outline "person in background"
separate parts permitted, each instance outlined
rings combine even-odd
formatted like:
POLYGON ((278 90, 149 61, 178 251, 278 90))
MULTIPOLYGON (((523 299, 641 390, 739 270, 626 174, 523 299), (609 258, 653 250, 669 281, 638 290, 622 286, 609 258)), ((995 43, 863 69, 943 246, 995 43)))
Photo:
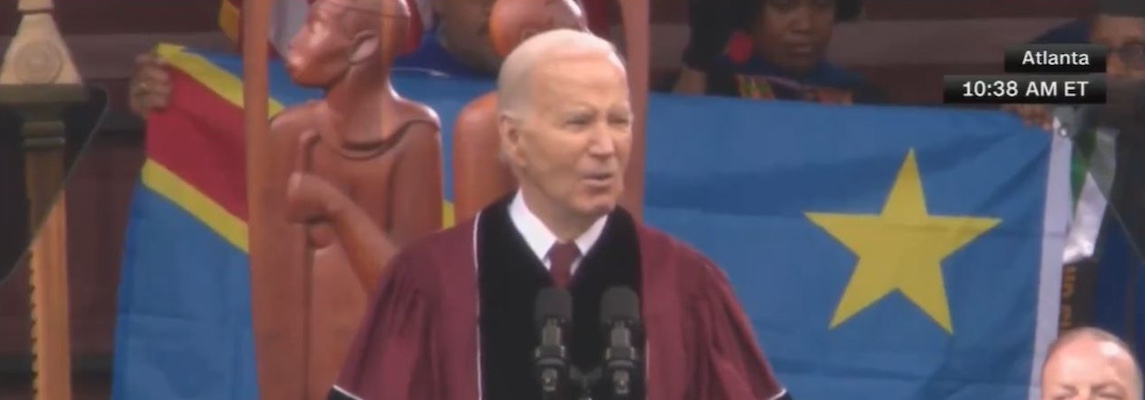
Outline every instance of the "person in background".
MULTIPOLYGON (((1070 227, 1097 236, 1088 238, 1091 254, 1085 255, 1095 267, 1094 289, 1099 307, 1095 307, 1092 318, 1094 324, 1142 342, 1145 336, 1128 328, 1145 319, 1145 313, 1136 307, 1132 294, 1141 291, 1145 283, 1134 270, 1145 266, 1142 258, 1145 247, 1145 2, 1138 0, 1097 0, 1097 14, 1084 20, 1089 28, 1086 34, 1087 42, 1107 46, 1110 50, 1107 66, 1108 96, 1105 104, 1076 106, 1008 105, 1002 108, 1018 115, 1029 125, 1070 135, 1075 149, 1071 162, 1074 190, 1078 195, 1077 216, 1094 221, 1070 227)), ((1067 29, 1048 36, 1069 39, 1067 29)))
POLYGON ((825 57, 836 23, 857 18, 863 8, 859 0, 741 0, 719 1, 689 0, 691 37, 683 58, 683 67, 674 89, 676 93, 717 95, 766 100, 793 100, 840 104, 883 102, 884 96, 861 76, 832 64, 825 57))
MULTIPOLYGON (((489 37, 489 15, 496 0, 407 0, 411 10, 414 33, 410 52, 395 60, 395 71, 421 71, 437 76, 483 79, 495 79, 501 60, 493 49, 489 37)), ((170 84, 162 60, 152 52, 137 56, 135 72, 130 82, 129 105, 133 112, 144 117, 150 110, 165 108, 170 94, 170 84)), ((291 16, 300 13, 304 16, 311 0, 278 0, 273 30, 271 50, 282 54, 288 49, 276 43, 287 43, 305 20, 291 16)), ((607 10, 612 0, 577 0, 582 4, 594 33, 602 35, 607 33, 609 14, 607 10)), ((224 31, 241 44, 236 21, 241 18, 237 13, 242 0, 223 0, 222 18, 224 31)))
POLYGON ((1099 329, 1086 327, 1068 331, 1059 336, 1051 345, 1042 371, 1041 394, 1043 400, 1099 399, 1142 400, 1144 388, 1141 369, 1127 344, 1114 335, 1099 329))
POLYGON ((1088 43, 1089 39, 1089 33, 1092 28, 1090 19, 1083 18, 1075 20, 1053 28, 1047 31, 1033 40, 1032 43, 1039 44, 1061 44, 1088 43))
MULTIPOLYGON (((1052 131, 1055 116, 1064 121, 1073 120, 1078 122, 1066 127, 1070 136, 1092 136, 1102 131, 1116 132, 1116 154, 1110 154, 1116 163, 1111 187, 1106 195, 1117 211, 1118 223, 1125 228, 1138 249, 1145 249, 1145 2, 1138 0, 1100 0, 1098 14, 1089 20, 1089 42, 1110 47, 1106 75, 1109 88, 1107 101, 1104 105, 1075 107, 1071 106, 1055 107, 1044 105, 1006 105, 1003 109, 1016 113, 1028 124, 1052 131)), ((1078 162, 1088 162, 1082 157, 1078 162)))
MULTIPOLYGON (((1035 39, 1034 43, 1063 43, 1059 40, 1074 40, 1079 27, 1086 27, 1086 42, 1108 46, 1110 50, 1107 66, 1107 77, 1112 85, 1131 86, 1135 83, 1145 82, 1145 2, 1138 0, 1104 0, 1099 2, 1099 9, 1097 14, 1091 18, 1053 30, 1035 39)), ((1052 130, 1053 107, 1045 105, 1022 104, 1005 106, 1002 108, 1020 115, 1029 125, 1040 126, 1047 130, 1052 130)), ((1070 41, 1064 43, 1076 43, 1070 41)))

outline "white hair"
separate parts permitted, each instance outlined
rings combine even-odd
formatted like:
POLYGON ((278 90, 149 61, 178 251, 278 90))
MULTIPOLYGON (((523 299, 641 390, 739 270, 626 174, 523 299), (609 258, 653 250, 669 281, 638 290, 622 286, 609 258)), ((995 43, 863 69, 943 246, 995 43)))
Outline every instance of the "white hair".
MULTIPOLYGON (((502 64, 497 81, 498 117, 519 115, 530 103, 529 98, 530 94, 529 83, 535 69, 545 62, 563 56, 573 55, 598 54, 620 58, 616 48, 611 42, 586 32, 569 29, 555 29, 537 34, 520 43, 506 58, 502 64)), ((506 149, 503 142, 499 152, 499 159, 504 164, 509 164, 506 149)))
POLYGON ((569 29, 556 29, 537 34, 525 40, 508 55, 502 64, 497 81, 498 109, 500 114, 518 112, 528 104, 529 89, 529 81, 535 69, 546 61, 562 56, 592 54, 596 53, 619 58, 616 48, 608 41, 587 32, 569 29))
POLYGON ((1083 340, 1091 340, 1097 342, 1104 342, 1113 344, 1124 352, 1131 360, 1134 374, 1131 391, 1130 398, 1136 400, 1142 399, 1142 393, 1145 389, 1145 382, 1140 363, 1137 361, 1132 347, 1116 335, 1101 329, 1093 327, 1080 327, 1061 333, 1050 345, 1047 351, 1046 362, 1043 366, 1042 374, 1045 375, 1045 368, 1050 358, 1068 345, 1083 340))

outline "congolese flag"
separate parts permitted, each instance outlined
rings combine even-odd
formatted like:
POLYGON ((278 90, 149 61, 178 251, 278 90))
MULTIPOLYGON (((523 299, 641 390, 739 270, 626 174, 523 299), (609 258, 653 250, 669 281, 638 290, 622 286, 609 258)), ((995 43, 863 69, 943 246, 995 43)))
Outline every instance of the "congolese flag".
POLYGON ((749 112, 735 100, 707 99, 702 117, 654 103, 649 144, 646 219, 702 249, 726 269, 777 372, 797 399, 1037 399, 1034 387, 1043 351, 1056 334, 1061 282, 1061 261, 1069 203, 1069 145, 1044 133, 1026 129, 1015 118, 998 113, 879 107, 817 107, 779 102, 749 112))
MULTIPOLYGON (((195 53, 175 46, 162 45, 156 51, 171 64, 173 96, 169 108, 149 117, 145 165, 133 199, 122 270, 116 340, 114 399, 257 399, 257 391, 250 314, 245 191, 241 59, 233 56, 195 53)), ((469 100, 489 90, 483 85, 455 85, 445 81, 433 81, 422 87, 444 96, 434 107, 443 115, 443 126, 452 126, 452 119, 469 100)), ((320 93, 292 86, 281 63, 272 63, 268 68, 271 75, 270 114, 278 114, 286 104, 295 104, 317 97, 320 93)), ((446 226, 452 223, 452 206, 445 202, 446 226)), ((446 198, 452 198, 452 188, 446 184, 446 198)))
MULTIPOLYGON (((241 83, 231 74, 202 58, 165 45, 159 52, 171 62, 174 96, 168 110, 153 115, 148 121, 147 158, 133 199, 121 276, 113 396, 118 399, 257 399, 257 390, 250 317, 244 165, 244 144, 242 134, 241 83)), ((278 112, 282 107, 276 100, 271 108, 278 112)))
MULTIPOLYGON (((779 376, 797 398, 825 400, 864 398, 930 400, 964 399, 1021 400, 1034 398, 1035 374, 1046 345, 1056 335, 1061 283, 1061 260, 1070 203, 1068 146, 1001 113, 752 102, 730 99, 654 96, 650 108, 646 215, 649 222, 697 246, 727 271, 779 376)), ((122 281, 115 372, 115 399, 254 399, 256 395, 245 250, 239 59, 166 47, 161 51, 177 69, 172 107, 149 120, 148 159, 134 205, 122 281)), ((493 87, 488 83, 399 74, 394 80, 399 92, 436 108, 447 128, 462 105, 493 87)), ((291 85, 280 65, 271 64, 272 111, 318 95, 291 85)), ((447 165, 451 144, 444 142, 447 165)))

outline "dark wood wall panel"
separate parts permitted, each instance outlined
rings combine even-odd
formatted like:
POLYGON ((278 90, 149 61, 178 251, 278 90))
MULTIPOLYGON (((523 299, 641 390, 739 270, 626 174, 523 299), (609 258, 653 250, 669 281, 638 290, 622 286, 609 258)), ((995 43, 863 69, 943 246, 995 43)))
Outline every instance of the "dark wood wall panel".
MULTIPOLYGON (((126 33, 166 33, 199 32, 218 30, 217 20, 220 0, 55 0, 56 20, 64 35, 126 33)), ((0 35, 11 35, 14 31, 20 16, 13 1, 6 1, 0 4, 0 35)))
MULTIPOLYGON (((72 343, 74 352, 79 355, 110 354, 113 346, 114 322, 120 262, 131 194, 138 176, 143 157, 142 145, 113 138, 98 138, 78 161, 68 185, 69 270, 72 343)), ((26 354, 29 348, 29 277, 26 268, 19 268, 11 279, 0 285, 0 357, 26 354)), ((6 191, 0 194, 4 202, 19 201, 20 193, 6 191)), ((5 230, 21 227, 4 227, 5 230)))
MULTIPOLYGON (((57 20, 65 34, 139 33, 147 32, 201 32, 217 30, 217 16, 220 0, 57 0, 57 20)), ((1037 17, 1074 17, 1084 15, 1093 9, 1093 1, 1082 0, 866 0, 866 19, 872 20, 1012 18, 1037 17)), ((652 19, 657 23, 684 23, 687 15, 685 0, 656 0, 652 19)), ((18 19, 15 6, 0 7, 0 35, 11 34, 18 19)))
POLYGON ((1068 18, 1084 16, 1094 9, 1094 1, 1088 0, 958 0, 954 1, 944 0, 866 0, 866 18, 872 20, 937 19, 974 19, 997 18, 1048 18, 1053 17, 1068 18))
MULTIPOLYGON (((1094 8, 1092 0, 865 0, 864 20, 919 20, 1009 18, 1070 18, 1086 15, 1094 8)), ((662 24, 687 23, 687 0, 654 0, 656 5, 653 9, 653 22, 662 24)))

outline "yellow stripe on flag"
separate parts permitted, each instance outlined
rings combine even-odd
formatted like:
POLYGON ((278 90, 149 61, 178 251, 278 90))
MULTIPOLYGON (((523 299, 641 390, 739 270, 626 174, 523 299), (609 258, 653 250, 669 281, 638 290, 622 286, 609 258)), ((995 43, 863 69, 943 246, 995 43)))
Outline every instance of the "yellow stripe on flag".
MULTIPOLYGON (((187 51, 181 46, 166 44, 161 44, 156 47, 156 53, 170 65, 184 72, 227 101, 241 109, 244 103, 243 94, 243 85, 242 80, 226 70, 217 66, 205 57, 187 51)), ((280 102, 272 98, 268 98, 269 106, 269 113, 268 118, 274 116, 285 108, 280 102)))
POLYGON ((229 0, 221 0, 218 22, 221 29, 236 45, 240 43, 240 24, 241 12, 239 8, 229 0))
MULTIPOLYGON (((167 44, 161 44, 156 47, 156 53, 170 65, 182 71, 203 84, 207 88, 235 106, 242 108, 244 103, 242 81, 230 72, 217 66, 205 57, 186 51, 182 46, 167 44)), ((443 226, 447 228, 455 224, 453 203, 444 199, 443 206, 443 226)), ((269 117, 276 115, 285 108, 283 104, 273 98, 269 98, 269 117)), ((244 221, 243 226, 243 246, 245 246, 245 237, 246 226, 244 221)), ((149 160, 147 164, 154 164, 161 169, 162 167, 149 160)), ((167 171, 173 178, 178 179, 175 175, 167 171)), ((207 201, 211 201, 200 194, 207 201)))
POLYGON ((230 243, 244 252, 249 252, 248 229, 246 222, 230 213, 224 208, 195 188, 187 183, 167 168, 152 160, 146 160, 141 172, 143 184, 160 195, 168 199, 203 223, 230 243))
POLYGON ((443 200, 443 227, 448 228, 452 227, 455 223, 455 215, 453 203, 448 200, 443 200))

